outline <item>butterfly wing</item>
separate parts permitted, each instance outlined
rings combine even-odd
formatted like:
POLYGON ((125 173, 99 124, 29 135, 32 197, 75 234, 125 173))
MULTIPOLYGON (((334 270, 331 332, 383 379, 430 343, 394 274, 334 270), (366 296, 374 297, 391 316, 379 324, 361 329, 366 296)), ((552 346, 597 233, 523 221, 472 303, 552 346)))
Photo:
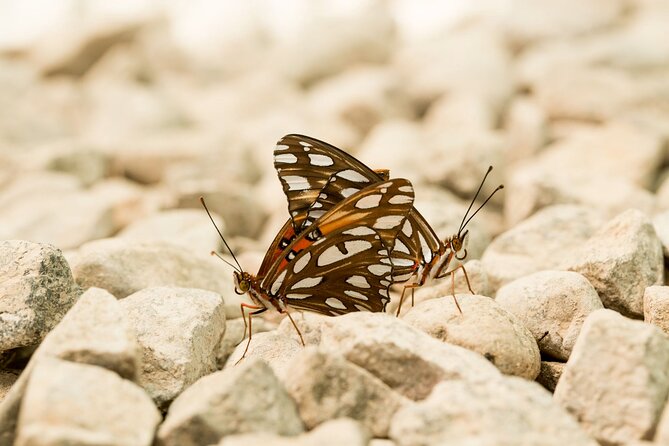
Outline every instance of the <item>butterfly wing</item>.
POLYGON ((276 261, 261 283, 261 287, 269 296, 284 300, 289 306, 329 314, 340 314, 358 310, 382 311, 388 299, 388 289, 392 282, 392 262, 387 244, 383 240, 395 238, 411 209, 413 201, 413 189, 407 180, 396 179, 369 186, 336 205, 293 241, 276 261))
POLYGON ((292 221, 289 219, 278 232, 266 253, 257 274, 257 278, 263 278, 275 262, 281 255, 285 248, 294 240, 296 236, 292 225, 292 221))

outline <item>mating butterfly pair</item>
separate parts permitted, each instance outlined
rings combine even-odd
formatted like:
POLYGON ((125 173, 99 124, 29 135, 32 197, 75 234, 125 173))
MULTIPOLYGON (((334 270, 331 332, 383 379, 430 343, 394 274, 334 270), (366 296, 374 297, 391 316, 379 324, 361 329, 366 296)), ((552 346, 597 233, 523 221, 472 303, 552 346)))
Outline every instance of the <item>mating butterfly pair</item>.
POLYGON ((267 252, 257 275, 252 275, 244 271, 232 252, 236 293, 249 293, 254 305, 242 303, 242 317, 245 308, 250 309, 248 326, 249 338, 244 355, 248 349, 251 336, 251 317, 273 307, 281 313, 286 313, 295 327, 303 343, 301 334, 288 312, 288 307, 335 315, 356 311, 383 311, 389 300, 389 289, 392 284, 415 280, 403 289, 398 314, 406 290, 422 286, 429 277, 439 278, 455 272, 447 269, 453 258, 462 260, 467 256, 463 245, 467 236, 466 225, 477 211, 468 220, 469 207, 457 233, 442 242, 413 205, 413 186, 405 179, 390 180, 334 146, 304 135, 287 135, 278 142, 274 154, 274 164, 288 199, 290 218, 278 233, 267 252))

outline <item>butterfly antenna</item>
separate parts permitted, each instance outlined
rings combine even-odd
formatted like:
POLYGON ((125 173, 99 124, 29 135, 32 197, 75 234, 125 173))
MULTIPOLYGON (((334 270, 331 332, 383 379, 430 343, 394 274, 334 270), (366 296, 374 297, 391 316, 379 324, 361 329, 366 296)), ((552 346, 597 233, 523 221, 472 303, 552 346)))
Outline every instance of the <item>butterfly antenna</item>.
POLYGON ((240 272, 244 271, 243 270, 236 257, 234 253, 229 246, 215 222, 207 206, 203 197, 200 197, 200 201, 208 215, 211 221, 219 235, 227 249, 230 253, 235 262, 239 268, 233 267, 240 272))
POLYGON ((224 258, 217 252, 215 251, 211 251, 210 254, 217 257, 225 263, 232 267, 235 270, 240 272, 236 266, 229 262, 224 258))
POLYGON ((491 167, 490 165, 482 180, 478 188, 476 193, 463 217, 461 224, 459 228, 458 233, 460 233, 466 224, 465 221, 467 218, 468 213, 469 213, 485 182, 487 177, 493 169, 492 165, 491 167))
POLYGON ((504 188, 504 186, 503 185, 499 185, 488 197, 474 213, 469 217, 460 230, 464 229, 469 222, 485 205, 495 194, 495 193, 504 188))

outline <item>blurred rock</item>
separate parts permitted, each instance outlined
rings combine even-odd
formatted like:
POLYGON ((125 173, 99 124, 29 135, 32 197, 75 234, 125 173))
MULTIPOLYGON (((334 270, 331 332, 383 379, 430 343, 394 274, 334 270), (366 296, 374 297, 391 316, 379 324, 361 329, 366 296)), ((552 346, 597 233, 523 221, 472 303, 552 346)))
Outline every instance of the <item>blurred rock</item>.
POLYGON ((566 361, 571 353, 584 321, 589 314, 603 307, 597 292, 591 283, 579 273, 564 271, 541 271, 518 279, 503 286, 497 292, 496 301, 501 307, 514 314, 530 331, 537 342, 542 353, 558 360, 566 361))
POLYGON ((506 157, 507 163, 532 157, 544 146, 548 135, 548 118, 543 108, 532 99, 520 96, 512 102, 505 118, 505 128, 507 136, 507 142, 506 157))
POLYGON ((540 384, 545 388, 551 392, 553 392, 563 372, 566 363, 559 362, 547 361, 541 361, 541 367, 540 372, 536 380, 540 384))
POLYGON ((221 438, 229 435, 256 432, 262 432, 293 436, 302 433, 304 429, 295 404, 273 373, 270 367, 260 360, 248 360, 236 367, 213 373, 200 379, 183 392, 172 404, 165 420, 158 431, 157 437, 160 444, 167 446, 192 446, 217 443, 221 438))
POLYGON ((41 361, 32 371, 21 407, 16 441, 16 445, 98 444, 113 445, 153 445, 154 432, 161 420, 160 414, 149 397, 140 387, 103 368, 90 365, 79 364, 52 358, 41 361))
POLYGON ((536 444, 560 446, 565 444, 594 446, 598 444, 586 435, 575 420, 555 403, 548 392, 537 384, 515 377, 501 377, 493 380, 476 383, 461 380, 445 381, 437 385, 426 399, 399 410, 392 420, 390 438, 400 446, 414 446, 431 444, 486 444, 503 445, 536 444))
MULTIPOLYGON (((238 345, 246 342, 248 336, 246 331, 244 322, 241 318, 231 319, 227 319, 227 311, 226 313, 226 328, 217 353, 217 368, 222 369, 229 357, 238 345)), ((253 318, 252 326, 253 334, 262 333, 275 329, 276 327, 261 317, 253 318)), ((249 356, 255 358, 256 354, 255 350, 249 356)), ((272 364, 264 358, 263 359, 272 364)))
POLYGON ((121 300, 120 304, 135 332, 142 353, 141 370, 138 377, 138 382, 154 400, 159 407, 164 409, 186 388, 201 377, 216 370, 216 352, 225 331, 225 312, 222 299, 218 294, 204 290, 169 287, 153 287, 139 291, 121 300))
POLYGON ((283 378, 285 374, 297 355, 304 349, 300 341, 276 332, 277 331, 268 331, 253 335, 250 344, 248 344, 248 336, 241 342, 236 347, 229 356, 225 364, 225 368, 234 367, 238 362, 246 349, 247 343, 249 347, 245 358, 239 363, 255 358, 261 359, 271 367, 273 371, 279 378, 283 378))
POLYGON ((276 62, 274 66, 280 73, 302 84, 309 84, 332 73, 340 72, 347 67, 358 63, 380 63, 388 59, 393 49, 394 25, 393 19, 386 8, 374 8, 370 3, 370 7, 362 8, 347 16, 326 15, 305 17, 280 40, 274 57, 276 62), (325 28, 330 32, 322 32, 325 28))
POLYGON ((423 120, 428 132, 451 132, 456 135, 478 133, 486 133, 495 129, 497 117, 495 111, 485 99, 475 94, 461 94, 453 93, 439 98, 430 105, 423 120))
POLYGON ((367 446, 370 442, 369 433, 360 423, 347 418, 339 418, 333 420, 327 421, 319 425, 310 431, 295 437, 283 437, 267 433, 262 433, 239 435, 232 435, 224 438, 217 446, 253 446, 261 444, 275 446, 339 446, 343 445, 352 446, 367 446))
POLYGON ((327 420, 343 417, 349 417, 361 422, 372 435, 383 438, 387 436, 391 417, 407 400, 392 390, 388 386, 365 370, 348 362, 341 356, 323 353, 312 347, 303 351, 295 357, 285 375, 284 381, 287 391, 296 403, 301 417, 307 429, 313 428, 327 420))
POLYGON ((48 245, 19 240, 0 241, 0 320, 0 351, 39 344, 47 333, 58 323, 79 298, 80 291, 73 279, 71 270, 60 250, 48 245))
POLYGON ((573 351, 555 390, 555 399, 579 420, 584 429, 601 442, 617 444, 638 439, 648 438, 652 435, 669 391, 669 377, 666 371, 669 366, 669 339, 659 328, 637 321, 630 320, 611 310, 598 310, 587 318, 573 351))
POLYGON ((573 251, 590 238, 605 221, 598 212, 585 206, 567 205, 558 205, 545 208, 501 235, 492 241, 481 258, 482 264, 488 276, 490 289, 495 290, 506 283, 541 270, 557 269, 561 263, 573 256, 573 251))
POLYGON ((564 260, 563 267, 580 273, 590 281, 598 292, 604 306, 634 317, 643 317, 643 295, 646 287, 663 283, 664 277, 664 265, 661 244, 648 217, 638 210, 628 210, 608 222, 569 258, 564 260))
POLYGON ((669 257, 669 211, 665 211, 658 214, 653 217, 652 223, 655 231, 662 244, 663 251, 664 257, 669 257))
POLYGON ((82 246, 72 262, 72 270, 78 284, 85 289, 93 286, 106 289, 118 298, 123 298, 137 291, 154 286, 177 286, 187 288, 199 288, 217 292, 225 298, 234 294, 234 285, 230 268, 219 260, 206 254, 196 254, 182 246, 160 241, 138 241, 119 239, 105 239, 88 243, 82 246))
MULTIPOLYGON (((134 222, 121 231, 117 236, 130 240, 153 241, 165 241, 183 246, 201 254, 207 254, 213 250, 218 250, 220 243, 220 239, 208 218, 204 210, 195 210, 181 209, 164 211, 134 222)), ((218 228, 225 234, 225 228, 221 218, 214 215, 218 228)))
POLYGON ((9 391, 12 386, 17 380, 19 376, 19 371, 14 371, 0 370, 0 403, 1 403, 9 391))
POLYGON ((669 335, 669 286, 650 286, 645 288, 643 296, 643 303, 644 321, 657 326, 664 332, 669 335))
POLYGON ((325 352, 343 355, 347 360, 371 373, 397 392, 411 399, 418 400, 425 398, 436 384, 444 380, 465 380, 475 382, 494 379, 500 375, 497 369, 481 356, 458 346, 444 343, 435 339, 391 315, 377 313, 357 312, 324 320, 319 348, 325 352))
POLYGON ((458 295, 458 301, 463 313, 459 312, 451 296, 434 299, 420 303, 406 313, 403 319, 411 325, 444 342, 460 346, 477 352, 494 364, 502 373, 519 376, 533 381, 539 373, 541 359, 537 344, 531 332, 522 325, 522 319, 509 312, 488 297, 476 295, 458 295))

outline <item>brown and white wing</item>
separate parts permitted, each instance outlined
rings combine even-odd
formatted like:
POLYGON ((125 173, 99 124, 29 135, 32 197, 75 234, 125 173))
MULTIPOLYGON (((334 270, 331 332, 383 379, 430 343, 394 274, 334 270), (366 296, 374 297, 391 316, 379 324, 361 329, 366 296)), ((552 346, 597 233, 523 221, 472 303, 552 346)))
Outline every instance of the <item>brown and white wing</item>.
POLYGON ((274 151, 274 165, 288 200, 288 207, 295 231, 298 234, 341 200, 371 184, 383 180, 381 176, 347 153, 325 142, 303 135, 291 134, 285 136, 278 141, 274 151), (324 186, 333 181, 338 183, 330 188, 326 199, 316 203, 324 186))
POLYGON ((401 229, 398 233, 392 250, 391 257, 393 261, 393 282, 400 283, 409 280, 419 265, 428 265, 432 260, 441 250, 441 242, 427 222, 417 210, 413 208, 408 217, 404 222, 401 229))

